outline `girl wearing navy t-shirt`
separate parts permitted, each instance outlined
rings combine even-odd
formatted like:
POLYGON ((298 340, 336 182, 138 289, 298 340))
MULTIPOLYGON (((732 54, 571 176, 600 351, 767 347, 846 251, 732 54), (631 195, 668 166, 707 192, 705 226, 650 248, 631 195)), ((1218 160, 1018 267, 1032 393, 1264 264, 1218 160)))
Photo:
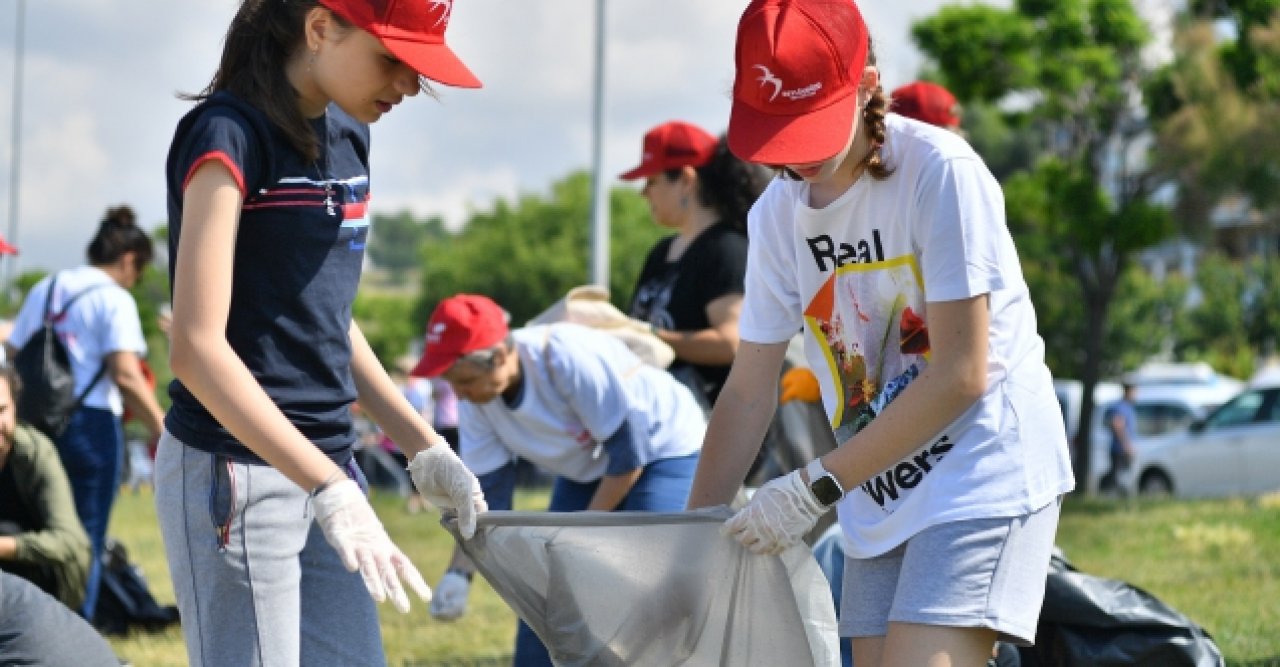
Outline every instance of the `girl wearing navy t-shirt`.
POLYGON ((178 125, 167 162, 173 314, 171 364, 176 377, 157 459, 157 507, 192 665, 385 665, 374 601, 390 598, 402 612, 409 608, 404 583, 425 600, 431 594, 416 569, 389 538, 364 496, 363 477, 351 458, 355 435, 349 407, 358 398, 363 410, 430 474, 420 477, 419 490, 435 504, 458 509, 464 534, 474 530, 475 513, 485 509, 476 479, 394 386, 350 314, 369 228, 368 125, 432 81, 474 88, 481 84, 443 42, 452 3, 390 3, 380 0, 245 0, 227 32, 220 68, 192 111, 178 125))

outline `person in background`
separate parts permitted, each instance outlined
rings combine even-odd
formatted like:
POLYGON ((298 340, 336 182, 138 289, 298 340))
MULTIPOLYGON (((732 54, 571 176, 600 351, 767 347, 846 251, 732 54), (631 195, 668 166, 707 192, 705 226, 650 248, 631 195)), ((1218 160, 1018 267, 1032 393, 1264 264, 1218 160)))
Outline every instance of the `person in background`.
POLYGON ((1111 467, 1105 477, 1116 493, 1123 497, 1130 497, 1134 492, 1134 471, 1137 451, 1134 444, 1137 417, 1135 408, 1136 386, 1127 380, 1122 383, 1122 397, 1107 407, 1104 413, 1104 420, 1110 436, 1110 451, 1111 467))
MULTIPOLYGON (((698 459, 698 448, 706 424, 691 393, 665 371, 645 364, 615 336, 575 324, 563 323, 509 330, 504 310, 485 296, 462 294, 445 299, 435 309, 428 324, 424 354, 412 375, 445 378, 460 399, 460 456, 476 475, 493 510, 511 510, 516 476, 516 458, 522 458, 557 476, 551 495, 549 511, 675 511, 683 508, 698 459)), ((430 610, 437 619, 455 619, 465 612, 474 567, 460 549, 455 549, 453 561, 438 585, 430 610)), ((523 621, 517 632, 514 664, 518 667, 551 666, 548 650, 523 621)), ((417 479, 416 462, 410 468, 417 479)))
POLYGON ((656 224, 675 232, 659 241, 649 252, 633 292, 628 315, 649 324, 653 334, 673 348, 676 358, 669 371, 689 387, 708 412, 725 380, 739 342, 737 325, 741 306, 747 254, 746 213, 768 181, 767 171, 739 160, 728 149, 727 145, 696 125, 673 120, 654 127, 644 135, 641 164, 619 176, 624 180, 646 179, 642 191, 656 224))
POLYGON ((991 657, 996 639, 1034 643, 1062 496, 1074 487, 1066 437, 1033 308, 1005 219, 1001 188, 971 147, 955 134, 890 113, 862 14, 853 0, 752 0, 739 20, 729 144, 737 156, 781 171, 748 215, 750 246, 739 351, 712 416, 689 507, 725 504, 733 497, 776 406, 778 374, 791 338, 799 328, 839 447, 761 488, 724 526, 725 533, 755 554, 777 554, 793 545, 836 505, 846 553, 839 631, 852 639, 855 666, 982 665, 991 657))
POLYGON ((915 81, 899 87, 890 94, 890 111, 906 117, 959 133, 961 122, 960 107, 954 95, 943 86, 929 81, 915 81))
POLYGON ((456 453, 459 446, 459 415, 458 398, 451 385, 441 377, 430 378, 431 394, 434 406, 433 423, 438 433, 447 440, 456 453))
POLYGON ((22 383, 13 368, 7 364, 0 364, 0 569, 28 580, 72 609, 80 609, 83 603, 90 556, 89 539, 76 513, 71 487, 53 443, 37 429, 16 420, 16 406, 22 383))
POLYGON ((406 586, 425 601, 431 593, 412 563, 390 538, 367 499, 362 474, 354 462, 353 402, 424 469, 417 488, 438 506, 458 510, 461 533, 469 536, 484 505, 477 480, 398 391, 352 316, 368 232, 370 125, 434 82, 467 87, 481 84, 444 41, 453 3, 358 0, 243 0, 228 29, 219 68, 191 111, 177 124, 166 165, 173 315, 171 333, 172 400, 156 461, 156 503, 190 663, 201 667, 260 665, 386 665, 375 599, 409 612, 406 586))
POLYGON ((129 290, 136 284, 153 257, 152 239, 136 225, 136 217, 130 206, 109 207, 87 249, 88 264, 44 278, 31 289, 21 307, 5 348, 10 358, 43 326, 46 298, 53 289, 50 312, 59 312, 75 298, 64 318, 54 328, 67 347, 75 383, 74 394, 86 396, 63 434, 54 440, 74 494, 76 510, 93 546, 82 614, 92 622, 100 588, 102 556, 110 515, 121 481, 125 450, 122 416, 126 405, 154 439, 162 430, 163 413, 141 367, 147 348, 136 304, 129 290))

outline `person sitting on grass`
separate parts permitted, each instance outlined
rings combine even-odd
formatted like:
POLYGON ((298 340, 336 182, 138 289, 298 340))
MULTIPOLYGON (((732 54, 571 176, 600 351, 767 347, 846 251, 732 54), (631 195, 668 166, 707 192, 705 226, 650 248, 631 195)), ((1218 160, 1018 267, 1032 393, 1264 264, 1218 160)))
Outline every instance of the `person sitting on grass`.
POLYGON ((90 557, 90 540, 77 515, 70 485, 53 443, 38 430, 16 420, 16 403, 21 387, 16 371, 8 363, 0 365, 0 568, 29 581, 73 609, 78 609, 83 602, 90 557))

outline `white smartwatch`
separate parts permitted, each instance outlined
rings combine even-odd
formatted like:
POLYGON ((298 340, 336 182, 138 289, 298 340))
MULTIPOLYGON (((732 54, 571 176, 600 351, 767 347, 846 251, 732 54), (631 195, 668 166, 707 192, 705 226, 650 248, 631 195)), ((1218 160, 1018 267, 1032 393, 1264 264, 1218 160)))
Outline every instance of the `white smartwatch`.
POLYGON ((845 491, 835 477, 824 468, 820 458, 816 458, 806 466, 806 472, 809 479, 809 488, 820 503, 826 507, 831 507, 841 500, 845 496, 845 491))

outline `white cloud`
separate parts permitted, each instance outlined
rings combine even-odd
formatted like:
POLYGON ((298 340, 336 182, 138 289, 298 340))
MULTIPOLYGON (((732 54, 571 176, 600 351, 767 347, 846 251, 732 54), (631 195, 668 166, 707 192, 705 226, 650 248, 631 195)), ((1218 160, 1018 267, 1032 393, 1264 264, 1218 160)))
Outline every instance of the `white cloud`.
MULTIPOLYGON (((236 0, 28 0, 27 14, 21 235, 24 266, 60 268, 80 262, 90 234, 107 205, 129 202, 147 226, 166 222, 163 163, 174 125, 190 104, 174 98, 175 91, 199 91, 214 73, 226 27, 239 4, 236 0)), ((480 91, 443 89, 440 104, 422 96, 398 108, 373 128, 372 181, 374 212, 410 208, 420 215, 440 213, 456 223, 473 210, 487 210, 494 197, 545 191, 553 180, 590 165, 594 0, 465 0, 458 2, 449 35, 451 45, 486 84, 480 91)), ((609 0, 606 171, 611 176, 635 165, 643 132, 659 122, 679 117, 720 133, 727 126, 736 23, 746 0, 609 0)), ((886 87, 910 80, 921 62, 907 35, 909 21, 935 12, 942 0, 919 0, 907 3, 862 2, 863 11, 876 39, 886 87)), ((11 101, 14 35, 13 2, 0 4, 0 198, 0 231, 7 230, 11 101)))

